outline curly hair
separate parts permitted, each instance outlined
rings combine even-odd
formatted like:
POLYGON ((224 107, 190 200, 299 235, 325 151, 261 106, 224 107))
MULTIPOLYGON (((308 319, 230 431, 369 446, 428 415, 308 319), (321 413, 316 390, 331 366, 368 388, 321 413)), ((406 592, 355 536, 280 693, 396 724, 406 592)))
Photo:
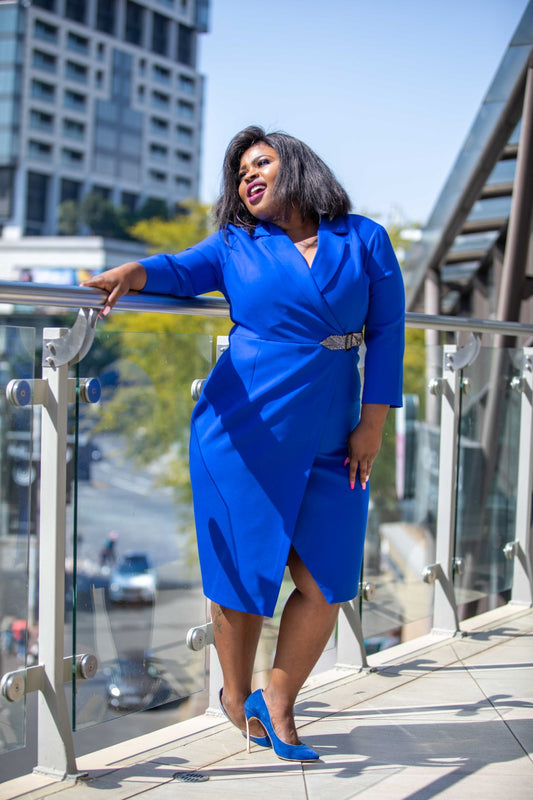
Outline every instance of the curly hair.
POLYGON ((254 144, 264 142, 276 151, 280 164, 274 187, 280 206, 281 213, 289 216, 293 208, 298 208, 303 220, 311 219, 318 221, 322 217, 332 218, 349 213, 351 206, 350 198, 323 160, 307 145, 298 139, 281 132, 266 133, 260 126, 248 126, 233 137, 229 144, 224 157, 221 193, 214 207, 215 218, 221 228, 226 228, 229 224, 253 230, 258 220, 247 209, 238 194, 238 175, 242 155, 254 144))

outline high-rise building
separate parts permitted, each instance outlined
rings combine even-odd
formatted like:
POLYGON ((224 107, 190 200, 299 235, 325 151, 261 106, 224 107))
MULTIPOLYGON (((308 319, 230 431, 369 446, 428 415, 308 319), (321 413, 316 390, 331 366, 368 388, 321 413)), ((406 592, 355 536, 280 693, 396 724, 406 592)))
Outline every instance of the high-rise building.
POLYGON ((0 0, 0 226, 3 238, 58 233, 58 206, 65 200, 79 200, 94 190, 115 204, 133 210, 149 199, 163 200, 171 206, 198 196, 202 116, 203 78, 197 71, 197 34, 207 31, 209 0, 20 0, 0 0))

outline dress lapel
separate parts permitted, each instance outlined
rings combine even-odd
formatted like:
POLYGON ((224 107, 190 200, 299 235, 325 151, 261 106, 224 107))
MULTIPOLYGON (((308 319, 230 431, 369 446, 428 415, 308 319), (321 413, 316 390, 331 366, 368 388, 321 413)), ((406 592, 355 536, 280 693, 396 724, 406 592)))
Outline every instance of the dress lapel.
POLYGON ((320 291, 324 290, 335 274, 341 264, 347 243, 346 235, 348 228, 345 218, 338 217, 331 221, 326 219, 321 220, 319 230, 318 248, 310 272, 320 291))

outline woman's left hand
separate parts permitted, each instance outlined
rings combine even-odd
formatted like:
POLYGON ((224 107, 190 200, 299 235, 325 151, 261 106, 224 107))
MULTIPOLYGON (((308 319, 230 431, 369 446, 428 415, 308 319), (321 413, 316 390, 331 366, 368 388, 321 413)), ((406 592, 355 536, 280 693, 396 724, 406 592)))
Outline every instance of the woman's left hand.
POLYGON ((363 404, 359 423, 350 434, 348 441, 348 456, 344 464, 349 466, 349 476, 350 488, 354 489, 358 469, 359 471, 359 479, 362 489, 366 489, 366 485, 370 475, 373 463, 380 449, 382 441, 382 429, 389 409, 389 405, 369 404, 363 404))

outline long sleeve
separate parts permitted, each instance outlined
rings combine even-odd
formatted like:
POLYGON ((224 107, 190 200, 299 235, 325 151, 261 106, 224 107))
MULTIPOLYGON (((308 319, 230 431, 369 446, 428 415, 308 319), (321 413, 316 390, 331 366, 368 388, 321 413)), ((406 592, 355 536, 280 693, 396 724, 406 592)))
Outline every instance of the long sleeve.
POLYGON ((405 301, 403 281, 400 268, 389 238, 385 230, 379 225, 369 242, 366 269, 370 280, 369 297, 369 307, 365 323, 365 341, 367 350, 365 360, 365 373, 362 398, 363 403, 387 404, 393 407, 401 407, 402 401, 403 365, 405 314, 405 301))
POLYGON ((194 246, 176 254, 159 254, 139 260, 147 270, 147 280, 143 291, 158 294, 167 294, 182 297, 190 297, 218 290, 224 292, 223 268, 227 254, 228 248, 222 232, 218 231, 194 246))

